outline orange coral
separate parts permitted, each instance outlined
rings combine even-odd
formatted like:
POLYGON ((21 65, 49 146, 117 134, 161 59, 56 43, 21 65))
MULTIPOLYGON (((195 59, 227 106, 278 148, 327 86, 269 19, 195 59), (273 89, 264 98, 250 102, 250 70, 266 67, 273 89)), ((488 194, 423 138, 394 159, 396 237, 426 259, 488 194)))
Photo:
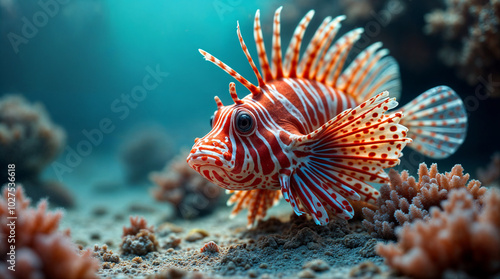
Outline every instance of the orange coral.
POLYGON ((158 250, 159 244, 154 233, 154 226, 148 227, 145 219, 137 217, 130 217, 131 227, 123 227, 123 231, 121 247, 122 252, 125 254, 146 255, 147 253, 158 250))
POLYGON ((69 230, 63 232, 58 230, 60 220, 63 214, 59 211, 53 212, 47 212, 47 200, 42 200, 35 209, 30 207, 30 200, 26 198, 22 186, 18 185, 15 194, 15 208, 13 213, 9 203, 14 193, 8 191, 7 186, 3 190, 3 196, 0 200, 0 223, 5 224, 12 220, 7 217, 16 217, 15 222, 15 243, 8 243, 7 239, 11 234, 9 226, 1 225, 0 244, 0 273, 9 274, 14 278, 96 278, 96 273, 99 267, 98 261, 93 256, 90 250, 79 252, 77 246, 69 239, 69 230), (15 272, 7 270, 7 253, 11 250, 11 245, 15 245, 15 253, 16 261, 15 272))
POLYGON ((363 221, 363 225, 376 236, 388 239, 394 239, 396 227, 415 220, 426 218, 429 214, 429 209, 434 206, 439 206, 440 202, 448 198, 448 192, 453 189, 466 188, 476 199, 481 196, 486 192, 486 188, 481 186, 480 182, 476 180, 469 181, 469 174, 463 174, 463 168, 458 164, 453 167, 451 171, 444 174, 438 173, 437 164, 432 164, 430 169, 423 163, 419 166, 418 177, 418 182, 404 170, 400 175, 392 168, 389 174, 390 178, 390 184, 383 185, 380 190, 381 196, 377 199, 378 210, 373 210, 366 208, 362 209, 366 219, 363 221))
POLYGON ((483 278, 500 274, 500 191, 492 189, 481 198, 483 205, 469 192, 464 189, 455 189, 450 192, 448 200, 442 202, 442 209, 436 208, 431 209, 430 219, 417 221, 412 224, 406 224, 398 234, 398 244, 378 244, 377 253, 384 257, 387 264, 403 274, 418 278, 439 278, 448 270, 465 272, 474 277, 483 278))

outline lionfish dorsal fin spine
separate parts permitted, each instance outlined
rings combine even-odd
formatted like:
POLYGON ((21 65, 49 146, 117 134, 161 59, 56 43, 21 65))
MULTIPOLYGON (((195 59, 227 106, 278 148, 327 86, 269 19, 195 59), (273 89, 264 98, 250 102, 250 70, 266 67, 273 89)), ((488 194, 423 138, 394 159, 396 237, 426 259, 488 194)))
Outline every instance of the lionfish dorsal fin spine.
POLYGON ((258 55, 259 61, 263 75, 264 81, 269 81, 273 79, 273 78, 266 51, 265 48, 260 20, 260 10, 257 10, 254 21, 254 39, 256 43, 256 47, 258 55))
POLYGON ((360 103, 372 97, 379 92, 385 90, 390 91, 392 97, 399 97, 401 90, 401 83, 399 75, 399 67, 395 59, 387 55, 390 53, 387 49, 381 49, 382 43, 378 42, 374 43, 358 54, 351 64, 342 73, 337 83, 337 87, 342 91, 350 95, 359 103, 360 103))
MULTIPOLYGON (((261 88, 265 83, 252 58, 244 41, 240 31, 239 22, 237 22, 237 33, 240 44, 241 47, 258 81, 259 88, 261 88)), ((251 92, 254 94, 254 95, 260 93, 260 89, 258 93, 251 92)))
POLYGON ((308 78, 310 70, 314 61, 317 56, 321 46, 321 42, 325 35, 324 33, 325 29, 330 22, 332 17, 326 17, 316 31, 308 45, 305 52, 300 60, 298 68, 298 78, 308 78))
POLYGON ((342 16, 338 16, 331 21, 326 28, 325 33, 320 44, 320 47, 312 68, 309 74, 309 79, 317 79, 319 71, 322 65, 329 46, 330 46, 333 40, 341 26, 340 22, 346 18, 343 14, 342 16))
POLYGON ((319 73, 317 80, 328 85, 329 86, 334 87, 336 84, 336 80, 340 74, 344 65, 346 58, 354 44, 359 38, 364 29, 361 28, 357 28, 345 34, 332 45, 325 56, 325 59, 319 73))
POLYGON ((312 18, 314 14, 314 10, 310 10, 302 19, 299 24, 296 28, 293 35, 292 39, 290 42, 285 55, 284 68, 285 66, 285 76, 288 77, 293 78, 297 77, 297 67, 299 59, 300 52, 300 48, 305 31, 312 18))
POLYGON ((272 49, 272 71, 273 79, 279 79, 284 76, 283 72, 282 55, 281 46, 280 23, 280 16, 282 8, 283 7, 279 7, 275 12, 273 24, 273 28, 272 49))
POLYGON ((199 48, 199 52, 203 55, 205 59, 213 63, 226 72, 234 78, 243 85, 253 94, 259 94, 261 91, 261 89, 251 83, 246 79, 230 67, 212 55, 205 51, 199 48))

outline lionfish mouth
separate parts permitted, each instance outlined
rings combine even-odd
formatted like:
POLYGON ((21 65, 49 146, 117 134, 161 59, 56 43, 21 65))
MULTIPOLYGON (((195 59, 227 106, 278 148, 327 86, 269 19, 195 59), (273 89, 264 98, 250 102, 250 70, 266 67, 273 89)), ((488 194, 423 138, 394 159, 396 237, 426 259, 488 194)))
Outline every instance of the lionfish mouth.
POLYGON ((228 152, 228 148, 226 144, 220 141, 213 141, 209 142, 205 140, 198 140, 193 147, 187 159, 188 164, 195 170, 201 173, 200 169, 208 166, 220 168, 223 167, 227 169, 231 169, 233 165, 232 155, 228 152))

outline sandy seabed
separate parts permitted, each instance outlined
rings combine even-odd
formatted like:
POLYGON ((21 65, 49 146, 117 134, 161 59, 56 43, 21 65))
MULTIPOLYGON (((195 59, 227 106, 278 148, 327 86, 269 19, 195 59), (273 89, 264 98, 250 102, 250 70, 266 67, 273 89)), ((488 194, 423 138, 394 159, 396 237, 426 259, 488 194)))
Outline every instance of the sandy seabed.
POLYGON ((231 209, 222 204, 211 214, 192 220, 177 219, 170 204, 155 202, 145 188, 114 189, 106 193, 90 194, 91 198, 85 198, 86 203, 80 203, 78 209, 66 211, 61 226, 63 228, 70 228, 73 241, 85 248, 95 249, 95 255, 102 260, 98 275, 103 278, 350 278, 354 277, 377 278, 386 278, 392 276, 382 258, 375 254, 374 247, 379 239, 374 239, 364 230, 359 221, 333 220, 326 226, 318 226, 306 217, 295 215, 288 204, 283 200, 268 212, 268 217, 252 229, 247 229, 246 211, 231 219, 229 217, 231 209), (155 235, 159 245, 158 251, 150 252, 145 255, 125 254, 121 249, 123 226, 130 226, 129 216, 141 216, 151 225, 155 226, 155 235), (202 252, 201 248, 211 240, 217 244, 219 252, 202 252))

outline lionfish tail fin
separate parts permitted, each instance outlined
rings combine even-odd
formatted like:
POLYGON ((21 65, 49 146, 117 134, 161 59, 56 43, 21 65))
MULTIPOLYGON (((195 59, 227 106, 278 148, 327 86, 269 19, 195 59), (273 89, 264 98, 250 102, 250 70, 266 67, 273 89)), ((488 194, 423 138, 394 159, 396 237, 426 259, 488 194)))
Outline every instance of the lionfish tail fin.
POLYGON ((228 199, 227 204, 229 206, 234 205, 233 209, 231 213, 231 218, 235 217, 241 210, 246 208, 248 209, 247 220, 248 220, 247 227, 251 227, 256 224, 257 221, 265 217, 269 208, 270 208, 278 203, 281 197, 280 191, 275 190, 259 189, 254 190, 243 191, 231 190, 226 192, 233 195, 228 199))
POLYGON ((414 141, 408 146, 427 156, 438 159, 447 157, 455 153, 464 140, 466 135, 468 121, 464 104, 461 99, 454 90, 446 86, 439 86, 430 89, 420 95, 408 104, 401 108, 405 116, 401 123, 409 128, 409 136, 414 141))
POLYGON ((281 185, 284 198, 297 210, 301 208, 306 212, 312 215, 317 224, 328 224, 328 211, 339 217, 347 219, 353 218, 354 210, 347 199, 374 203, 380 193, 368 183, 383 183, 388 181, 388 176, 382 169, 392 167, 398 164, 401 151, 410 140, 407 136, 407 128, 399 123, 402 116, 401 112, 386 114, 386 111, 397 106, 395 99, 389 97, 388 92, 383 92, 370 99, 353 109, 347 109, 308 135, 298 136, 293 146, 294 153, 298 156, 297 160, 302 163, 301 167, 294 170, 287 181, 286 176, 281 185))

